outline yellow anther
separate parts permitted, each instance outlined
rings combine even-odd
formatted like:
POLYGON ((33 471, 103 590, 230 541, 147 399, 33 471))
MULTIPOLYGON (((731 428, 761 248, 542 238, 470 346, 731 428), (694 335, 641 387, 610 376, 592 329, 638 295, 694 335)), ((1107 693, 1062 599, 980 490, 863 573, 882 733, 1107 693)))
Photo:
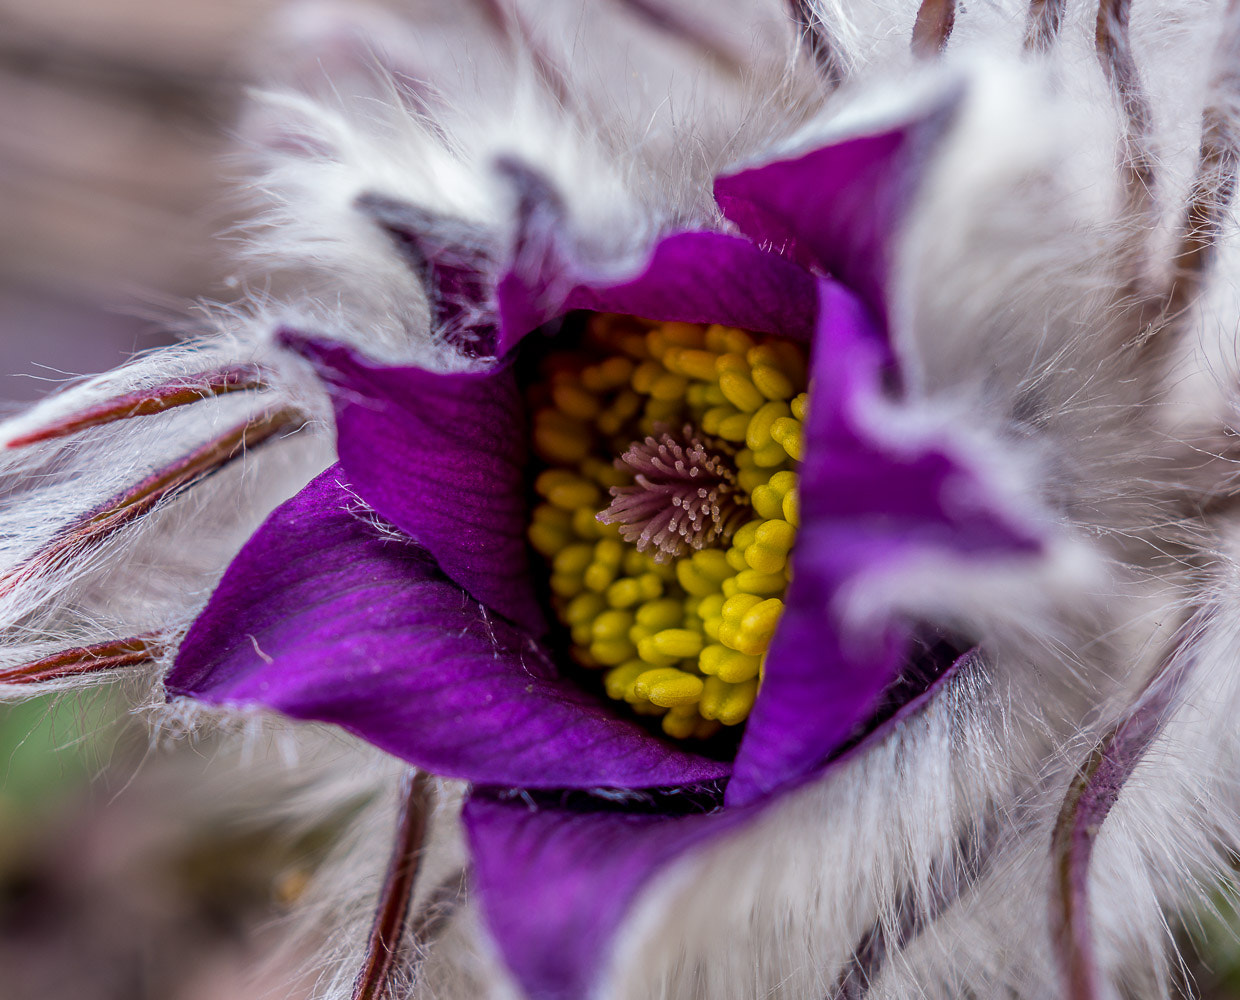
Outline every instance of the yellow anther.
POLYGON ((652 571, 640 575, 637 579, 641 595, 642 601, 649 601, 660 597, 664 591, 664 579, 657 573, 652 571))
POLYGON ((784 463, 787 459, 786 447, 777 442, 772 441, 754 452, 754 464, 763 469, 769 469, 784 463))
POLYGON ((602 494, 596 485, 583 478, 575 476, 555 483, 548 491, 547 499, 555 506, 568 511, 574 511, 581 507, 596 508, 602 500, 602 494))
POLYGON ((632 688, 638 676, 650 669, 649 664, 639 659, 632 659, 608 671, 604 677, 604 687, 608 696, 614 700, 624 700, 626 692, 632 688))
POLYGON ((592 641, 589 647, 589 653, 599 664, 607 666, 614 666, 632 659, 635 651, 632 643, 626 637, 621 639, 599 640, 592 641))
POLYGON ((636 611, 636 623, 657 630, 669 628, 679 624, 683 618, 683 607, 680 601, 670 598, 666 598, 642 604, 636 611))
POLYGON ((654 635, 652 640, 655 650, 663 655, 680 659, 685 659, 695 657, 700 653, 703 645, 703 638, 701 633, 689 629, 679 628, 661 630, 654 635))
POLYGON ((771 435, 774 440, 779 442, 790 457, 797 461, 801 460, 803 447, 802 426, 799 420, 790 417, 776 420, 771 427, 771 435))
POLYGON ((552 400, 557 409, 572 418, 583 421, 593 420, 599 414, 601 407, 597 396, 579 385, 566 381, 557 381, 552 387, 551 392, 552 400))
POLYGON ((723 655, 732 651, 720 644, 716 643, 704 647, 699 656, 699 668, 702 673, 709 675, 716 674, 723 655))
POLYGON ((572 626, 570 630, 572 641, 575 647, 584 648, 588 647, 592 641, 592 621, 586 621, 572 626))
POLYGON ((789 416, 791 412, 787 404, 781 401, 770 401, 760 407, 750 420, 746 435, 746 446, 753 450, 759 449, 771 442, 770 426, 779 418, 789 416))
POLYGON ((629 629, 634 623, 634 616, 630 611, 613 609, 602 612, 595 619, 592 625, 592 637, 596 640, 604 640, 627 639, 629 629))
POLYGON ((716 359, 716 377, 728 372, 737 374, 747 379, 750 372, 750 368, 743 354, 738 352, 720 354, 716 359))
POLYGON ((637 648, 643 640, 651 637, 659 630, 639 624, 635 624, 628 630, 628 640, 637 648))
POLYGON ((545 461, 568 464, 578 463, 588 455, 592 446, 592 436, 587 426, 553 409, 545 409, 538 412, 535 417, 532 438, 536 451, 545 461))
POLYGON ((613 356, 595 365, 588 367, 582 372, 581 379, 582 385, 588 390, 594 392, 607 392, 625 385, 631 378, 634 365, 630 359, 622 356, 613 356))
POLYGON ((641 659, 651 666, 664 667, 669 667, 681 658, 670 656, 659 651, 654 642, 654 635, 639 640, 637 644, 637 652, 641 659))
POLYGON ((776 574, 782 572, 787 560, 787 551, 756 542, 746 548, 744 553, 748 568, 762 574, 776 574))
POLYGON ((661 329, 662 336, 667 344, 679 347, 695 349, 703 347, 705 343, 705 331, 700 324, 670 321, 662 324, 661 329))
POLYGON ((614 582, 607 588, 606 595, 607 602, 611 607, 619 609, 628 608, 639 603, 642 599, 641 587, 638 581, 631 577, 624 577, 614 582))
POLYGON ((720 589, 725 598, 731 598, 741 591, 734 576, 722 582, 720 589))
POLYGON ((617 539, 608 538, 600 541, 594 546, 594 558, 596 562, 613 567, 619 567, 623 559, 625 550, 622 542, 617 539))
POLYGON ((768 400, 789 400, 797 393, 793 382, 778 368, 763 364, 753 367, 751 374, 751 380, 756 389, 768 400))
POLYGON ((782 504, 782 512, 785 520, 786 520, 795 527, 799 527, 799 517, 800 513, 799 502, 799 489, 794 489, 785 494, 782 504))
POLYGON ((712 382, 716 376, 716 361, 717 355, 710 351, 681 348, 668 349, 663 358, 664 365, 671 371, 684 376, 704 382, 712 382))
POLYGON ((698 615, 704 620, 709 618, 720 617, 725 600, 724 596, 720 593, 715 593, 702 598, 698 605, 698 615))
POLYGON ((724 420, 737 416, 739 412, 729 405, 719 405, 706 410, 702 416, 700 423, 702 428, 707 434, 718 435, 720 427, 724 420))
POLYGON ((584 460, 580 467, 583 475, 605 489, 615 486, 627 485, 631 480, 631 476, 615 467, 614 463, 605 462, 592 456, 584 460))
POLYGON ((598 539, 606 534, 606 526, 597 521, 594 511, 587 507, 581 507, 571 513, 571 530, 578 537, 584 539, 598 539))
POLYGON ((591 592, 583 592, 572 598, 568 603, 561 616, 564 621, 571 626, 576 626, 582 624, 589 624, 605 609, 606 605, 602 597, 598 594, 591 592))
POLYGON ((638 394, 649 395, 652 387, 657 379, 666 374, 662 364, 655 360, 647 360, 637 366, 633 373, 631 380, 632 387, 638 394))
POLYGON ((582 581, 587 589, 601 594, 605 592, 616 579, 618 566, 611 564, 603 563, 596 560, 587 567, 582 577, 582 581))
POLYGON ((637 693, 645 696, 654 704, 664 707, 675 707, 695 705, 703 690, 703 682, 702 678, 681 670, 669 668, 648 671, 637 678, 635 689, 637 693))
POLYGON ((719 664, 716 675, 722 680, 731 683, 739 683, 758 677, 761 661, 759 656, 748 655, 725 647, 725 652, 719 664))
POLYGON ((637 697, 647 698, 651 686, 665 680, 675 680, 685 672, 676 667, 648 668, 638 675, 633 686, 633 692, 637 697))
POLYGON ((720 581, 734 574, 727 562, 724 552, 718 549, 703 549, 692 553, 691 560, 694 567, 701 575, 716 581, 720 581))
POLYGON ((695 708, 687 708, 683 711, 670 710, 663 717, 661 721, 662 728, 667 735, 675 739, 686 739, 697 734, 701 720, 695 708))
POLYGON ((755 534, 755 541, 760 544, 781 550, 786 553, 791 550, 796 538, 796 530, 794 526, 784 520, 772 519, 760 522, 755 534))
POLYGON ((792 399, 790 407, 795 418, 803 421, 806 417, 808 397, 808 393, 802 392, 792 399))
POLYGON ((717 677, 708 677, 704 682, 702 695, 699 702, 699 711, 704 718, 717 720, 725 725, 735 725, 744 720, 752 709, 757 692, 757 680, 750 680, 737 684, 728 683, 717 677))
POLYGON ((762 518, 777 518, 782 516, 782 495, 767 482, 762 484, 751 491, 751 504, 762 518))
POLYGON ((774 633, 784 609, 783 601, 777 598, 771 598, 750 609, 745 615, 740 624, 740 636, 745 645, 751 648, 744 648, 741 652, 749 652, 756 655, 765 652, 774 633))
POLYGON ((654 705, 644 699, 635 699, 629 702, 634 714, 641 716, 658 717, 669 713, 669 709, 654 705))
POLYGON ((749 521, 739 529, 736 532, 733 538, 733 544, 742 549, 757 540, 757 530, 761 522, 758 518, 749 521))
POLYGON ((762 598, 746 593, 727 598, 722 605, 720 613, 725 623, 738 626, 748 612, 762 602, 762 598))
POLYGON ((735 545, 734 545, 724 554, 730 568, 737 572, 741 571, 749 567, 744 554, 745 550, 735 545))
POLYGON ((712 350, 722 353, 734 353, 743 355, 755 344, 753 339, 747 332, 738 329, 716 325, 708 328, 705 335, 706 346, 712 350))
POLYGON ((782 593, 787 585, 787 581, 782 573, 765 574, 752 569, 739 572, 735 578, 738 590, 740 592, 767 597, 782 593))
POLYGON ((682 558, 676 561, 676 568, 677 580, 688 594, 703 597, 718 590, 718 582, 706 576, 693 564, 691 560, 682 558))
POLYGON ((555 555, 552 561, 552 568, 554 573, 580 576, 593 560, 593 547, 586 543, 575 543, 564 548, 555 555))
POLYGON ((549 579, 549 586, 552 593, 558 597, 568 599, 580 592, 582 584, 582 578, 577 575, 562 574, 553 572, 549 579))
POLYGON ((722 392, 729 401, 740 410, 749 413, 757 411, 766 401, 762 394, 757 390, 753 383, 746 375, 734 370, 725 370, 719 374, 719 385, 722 392))
POLYGON ((749 415, 744 413, 740 413, 720 420, 717 435, 728 441, 737 442, 744 442, 749 424, 749 415))
POLYGON ((575 482, 578 478, 574 473, 569 470, 561 468, 551 468, 539 473, 534 482, 534 488, 536 493, 545 498, 549 496, 550 492, 558 485, 575 482))
POLYGON ((530 526, 527 532, 527 537, 534 549, 545 558, 551 558, 572 540, 572 536, 569 531, 550 523, 535 521, 530 526))
POLYGON ((688 385, 687 379, 683 376, 669 372, 663 372, 654 379, 648 391, 650 396, 656 401, 673 401, 678 404, 682 401, 688 385))
POLYGON ((611 406, 596 419, 596 426, 605 435, 612 435, 618 433, 638 412, 641 408, 643 403, 643 397, 630 389, 624 389, 619 392, 613 400, 611 406))

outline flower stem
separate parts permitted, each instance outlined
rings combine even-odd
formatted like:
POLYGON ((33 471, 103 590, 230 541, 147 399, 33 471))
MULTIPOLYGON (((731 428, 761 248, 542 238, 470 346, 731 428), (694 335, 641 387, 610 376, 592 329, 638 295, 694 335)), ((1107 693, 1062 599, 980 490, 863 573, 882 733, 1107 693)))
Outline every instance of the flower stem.
POLYGON ((407 919, 409 904, 419 865, 419 857, 425 836, 432 795, 430 780, 423 772, 410 770, 403 779, 401 786, 401 804, 393 850, 368 940, 366 959, 354 982, 352 1000, 382 1000, 389 996, 389 978, 397 958, 407 919))
POLYGON ((113 398, 64 417, 40 429, 12 439, 4 446, 15 448, 67 436, 89 428, 135 417, 150 415, 212 397, 240 391, 266 388, 265 374, 259 366, 247 364, 220 368, 178 377, 150 387, 113 398))

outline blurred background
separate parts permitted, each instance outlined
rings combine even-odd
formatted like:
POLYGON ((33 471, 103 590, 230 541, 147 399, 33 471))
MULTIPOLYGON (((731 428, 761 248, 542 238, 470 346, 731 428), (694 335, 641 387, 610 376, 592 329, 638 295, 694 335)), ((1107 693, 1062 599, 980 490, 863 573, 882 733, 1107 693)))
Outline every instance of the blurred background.
MULTIPOLYGON (((37 398, 67 378, 111 368, 132 352, 169 341, 172 322, 197 295, 227 298, 227 258, 217 236, 230 225, 228 135, 253 53, 277 0, 0 0, 0 415, 37 398)), ((279 831, 223 819, 211 796, 229 793, 227 783, 208 776, 206 748, 151 752, 144 726, 125 716, 125 691, 104 688, 83 699, 0 707, 0 1000, 214 1000, 306 996, 310 987, 292 959, 254 983, 252 972, 268 956, 278 917, 300 889, 331 834, 329 828, 290 841, 279 831)), ((1207 999, 1240 998, 1240 923, 1221 897, 1180 931, 1194 957, 1184 976, 1207 999)))
MULTIPOLYGON (((198 295, 227 297, 225 257, 215 236, 229 225, 222 155, 255 39, 272 5, 266 0, 0 0, 0 415, 34 400, 70 376, 110 369, 134 351, 170 341, 169 323, 198 295)), ((226 817, 227 784, 208 772, 206 747, 151 752, 144 724, 125 716, 125 691, 106 687, 85 698, 0 707, 0 1000, 233 1000, 307 995, 296 961, 270 969, 259 983, 251 974, 269 955, 275 922, 302 884, 324 844, 226 817)))

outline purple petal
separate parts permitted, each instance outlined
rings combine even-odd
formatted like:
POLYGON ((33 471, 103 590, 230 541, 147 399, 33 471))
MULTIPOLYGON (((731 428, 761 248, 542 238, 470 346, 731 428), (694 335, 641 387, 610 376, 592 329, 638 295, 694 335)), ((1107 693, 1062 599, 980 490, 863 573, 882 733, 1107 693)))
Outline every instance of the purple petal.
POLYGON ((895 129, 856 138, 812 150, 796 158, 778 161, 715 179, 715 196, 722 210, 746 236, 807 266, 815 265, 853 287, 885 325, 887 319, 886 290, 894 240, 936 140, 947 125, 959 99, 955 91, 922 116, 895 129))
MULTIPOLYGON (((779 796, 756 800, 752 805, 707 812, 692 811, 711 804, 690 794, 603 808, 596 800, 592 812, 568 800, 549 808, 518 799, 502 800, 477 792, 463 810, 474 862, 474 881, 487 923, 508 964, 525 990, 536 1000, 573 1000, 590 995, 591 985, 611 957, 611 942, 639 892, 666 865, 713 838, 752 821, 779 796)), ((855 758, 889 736, 940 694, 973 654, 965 654, 834 763, 855 758)))
POLYGON ((538 266, 511 270, 497 286, 501 326, 499 354, 512 349, 527 332, 570 310, 578 309, 634 315, 653 320, 724 324, 754 331, 807 339, 813 330, 816 302, 814 279, 802 268, 737 237, 712 232, 684 232, 664 237, 655 245, 651 257, 638 274, 618 281, 588 275, 563 253, 547 252, 526 257, 538 260, 538 266))
POLYGON ((357 199, 356 206, 388 234, 397 250, 423 285, 431 314, 432 328, 437 335, 471 356, 488 356, 495 352, 496 324, 493 310, 479 309, 492 300, 495 265, 487 248, 491 240, 489 231, 477 224, 436 214, 414 204, 374 193, 365 193, 357 199))
POLYGON ((474 862, 474 884, 489 928, 507 964, 531 1000, 580 1000, 593 995, 592 987, 610 959, 612 939, 638 892, 655 872, 691 848, 750 819, 756 810, 735 809, 679 816, 613 811, 578 812, 569 809, 539 808, 518 800, 508 802, 476 795, 467 802, 463 813, 474 862))
POLYGON ((335 411, 338 455, 350 481, 367 504, 431 552, 440 568, 482 603, 539 635, 545 623, 530 582, 525 532, 527 526, 525 409, 511 371, 504 366, 485 373, 437 374, 417 368, 382 367, 368 362, 343 345, 305 339, 286 331, 282 341, 312 361, 329 386, 335 411))
POLYGON ((428 553, 377 525, 346 484, 337 465, 275 511, 237 557, 183 643, 168 682, 168 691, 218 704, 261 705, 298 718, 338 724, 375 745, 434 773, 495 785, 537 788, 649 787, 706 781, 727 773, 724 765, 673 749, 631 722, 619 719, 571 681, 558 677, 543 650, 522 631, 495 617, 439 573, 428 553))
POLYGON ((843 591, 861 575, 929 555, 1003 559, 1039 552, 1039 540, 1027 527, 1014 523, 992 500, 974 472, 949 450, 880 439, 867 424, 865 410, 877 397, 883 351, 864 308, 836 285, 822 283, 822 318, 815 345, 801 489, 802 525, 797 539, 796 572, 768 658, 768 669, 740 748, 728 792, 728 802, 745 803, 816 772, 830 755, 853 737, 878 706, 882 693, 903 670, 913 645, 909 625, 897 621, 867 636, 844 630, 838 618, 843 591))

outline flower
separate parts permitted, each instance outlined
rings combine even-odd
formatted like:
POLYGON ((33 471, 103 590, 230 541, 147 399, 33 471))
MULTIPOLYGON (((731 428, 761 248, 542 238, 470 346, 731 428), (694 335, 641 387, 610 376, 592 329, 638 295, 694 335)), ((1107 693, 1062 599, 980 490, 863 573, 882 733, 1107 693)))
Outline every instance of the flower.
MULTIPOLYGON (((243 347, 163 358, 50 403, 6 429, 23 483, 9 509, 24 534, 0 590, 20 663, 1 677, 16 684, 158 661, 179 712, 190 698, 235 710, 258 705, 348 729, 367 790, 391 784, 392 766, 360 743, 471 787, 461 810, 482 932, 465 909, 412 975, 446 997, 504 992, 488 942, 527 995, 1043 996, 1166 993, 1165 918, 1235 845, 1231 517, 1231 306, 1211 304, 1228 272, 1215 256, 1237 161, 1225 123, 1233 81, 1208 86, 1202 151, 1183 149, 1192 191, 1182 214, 1159 203, 1150 114, 1130 55, 1126 4, 1104 3, 1096 35, 1115 106, 1057 46, 1062 10, 960 12, 978 34, 1020 33, 1034 66, 971 65, 899 78, 913 99, 834 89, 865 51, 890 75, 893 63, 847 38, 890 38, 884 26, 817 16, 795 3, 804 59, 768 88, 736 74, 698 132, 681 128, 676 80, 666 127, 617 112, 588 71, 566 79, 536 26, 487 6, 554 105, 525 108, 509 74, 483 97, 445 97, 415 83, 412 51, 386 23, 382 83, 358 98, 273 99, 278 125, 254 124, 272 148, 261 248, 292 267, 295 306, 217 313, 243 347), (617 386, 562 400, 554 374, 607 366, 634 330, 644 331, 625 375, 642 411, 616 415, 617 386), (249 541, 168 547, 158 527, 187 492, 249 541), (309 423, 310 456, 283 473, 268 456, 308 414, 335 428, 334 444, 309 423), (156 566, 176 600, 95 586, 129 565, 156 566), (169 426, 174 458, 133 475, 169 426), (800 87, 812 62, 830 99, 819 111, 800 87), (509 146, 494 141, 494 109, 516 122, 509 146), (72 517, 53 516, 57 487, 79 500, 72 517), (244 416, 222 433, 196 412, 244 416), (1166 282, 1153 262, 1174 244, 1166 282), (177 576, 177 557, 211 563, 177 576), (99 468, 124 487, 95 487, 99 468)), ((410 781, 359 984, 363 995, 397 962, 405 901, 427 915, 454 877, 452 784, 430 817, 424 777, 410 781)), ((623 4, 726 77, 738 58, 711 30, 644 4, 623 4)), ((912 24, 922 58, 949 42, 955 5, 922 3, 912 24)), ((358 867, 385 852, 345 848, 334 891, 354 901, 358 867)))
MULTIPOLYGON (((640 273, 603 284, 582 277, 546 186, 507 166, 524 185, 514 260, 496 282, 458 246, 436 244, 433 221, 421 232, 387 206, 383 219, 429 275, 432 304, 445 316, 472 316, 466 343, 500 356, 456 374, 373 365, 345 347, 284 332, 284 341, 311 358, 334 395, 339 462, 276 511, 240 553, 186 637, 168 681, 169 692, 224 704, 259 704, 302 718, 335 723, 420 767, 474 784, 465 812, 482 906, 510 968, 532 997, 578 997, 589 993, 629 899, 672 858, 750 816, 775 793, 816 777, 879 708, 881 694, 900 678, 916 689, 913 631, 894 614, 851 635, 841 606, 858 579, 935 558, 968 562, 971 570, 1039 553, 1036 530, 1001 508, 957 444, 901 438, 883 426, 882 379, 890 360, 882 271, 889 231, 943 109, 919 121, 719 178, 716 196, 747 236, 692 230, 659 238, 640 273), (801 518, 794 554, 798 571, 766 657, 761 691, 731 766, 654 737, 584 693, 547 631, 526 550, 529 427, 514 356, 532 325, 579 308, 810 339, 812 369, 800 475, 801 518), (400 542, 357 516, 358 498, 413 542, 400 542), (636 802, 613 793, 644 792, 636 802)), ((702 683, 662 650, 645 653, 645 676, 697 690, 702 683)), ((737 414, 760 409, 759 377, 748 367, 733 377, 755 397, 737 414)), ((696 660, 702 636, 682 628, 658 635, 696 645, 682 654, 696 660)), ((750 598, 756 615, 781 601, 750 598)))

